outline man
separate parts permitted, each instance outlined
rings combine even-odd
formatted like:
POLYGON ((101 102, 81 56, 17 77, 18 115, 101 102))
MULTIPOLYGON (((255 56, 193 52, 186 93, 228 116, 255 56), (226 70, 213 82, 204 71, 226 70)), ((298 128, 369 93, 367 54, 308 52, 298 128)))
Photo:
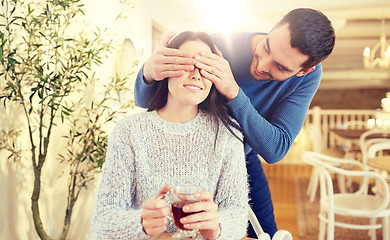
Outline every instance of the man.
MULTIPOLYGON (((138 74, 135 89, 135 98, 137 106, 146 107, 153 93, 151 86, 153 82, 169 77, 182 75, 186 71, 192 71, 194 67, 201 69, 201 74, 214 83, 219 92, 226 97, 227 103, 232 115, 239 123, 245 136, 245 147, 250 189, 250 203, 264 231, 272 236, 277 230, 268 183, 257 155, 261 156, 267 163, 274 163, 280 161, 288 151, 302 126, 311 101, 319 86, 322 73, 321 62, 329 56, 333 49, 335 42, 334 30, 328 18, 320 12, 312 9, 295 9, 288 13, 268 34, 258 33, 234 33, 228 39, 221 35, 214 35, 213 40, 220 51, 219 55, 203 53, 195 58, 179 51, 166 48, 172 34, 166 35, 154 53, 148 60, 138 74)), ((248 237, 256 237, 251 225, 248 230, 248 237)))

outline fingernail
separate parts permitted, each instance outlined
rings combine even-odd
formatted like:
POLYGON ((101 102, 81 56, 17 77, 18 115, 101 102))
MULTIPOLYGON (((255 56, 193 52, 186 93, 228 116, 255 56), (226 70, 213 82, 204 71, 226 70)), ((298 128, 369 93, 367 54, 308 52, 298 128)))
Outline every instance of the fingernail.
POLYGON ((182 218, 181 220, 182 222, 186 222, 188 220, 186 218, 182 218))
POLYGON ((186 206, 185 209, 187 211, 191 210, 190 209, 190 207, 186 206))
POLYGON ((196 60, 200 60, 200 56, 196 55, 198 56, 195 56, 195 58, 196 60))
POLYGON ((196 197, 200 197, 200 193, 196 193, 195 196, 196 197))

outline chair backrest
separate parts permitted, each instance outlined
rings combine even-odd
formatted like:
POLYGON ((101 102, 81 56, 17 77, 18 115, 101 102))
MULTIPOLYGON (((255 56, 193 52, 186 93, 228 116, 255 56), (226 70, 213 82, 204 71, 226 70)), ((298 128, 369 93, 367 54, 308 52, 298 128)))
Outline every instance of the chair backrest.
POLYGON ((322 133, 320 128, 313 124, 307 124, 305 127, 312 142, 312 148, 314 152, 322 153, 323 152, 323 148, 322 133))
POLYGON ((361 149, 362 161, 363 163, 367 163, 368 157, 368 148, 372 145, 376 143, 385 142, 390 141, 390 130, 378 129, 373 129, 363 133, 360 137, 359 141, 360 149, 361 149))
MULTIPOLYGON (((363 215, 361 211, 350 211, 350 216, 371 217, 385 209, 389 203, 389 188, 384 178, 378 173, 366 170, 366 166, 359 161, 348 159, 341 159, 314 152, 307 152, 302 153, 302 159, 306 162, 317 168, 319 172, 320 184, 320 197, 321 201, 327 201, 330 213, 334 216, 334 193, 335 195, 331 173, 333 173, 347 177, 358 177, 370 180, 373 179, 379 184, 377 195, 381 196, 381 205, 375 209, 365 211, 363 215), (346 170, 341 167, 346 165, 362 169, 361 171, 353 170, 346 170)), ((359 189, 357 192, 349 194, 358 194, 369 189, 359 189)))
POLYGON ((252 210, 250 208, 249 211, 248 217, 251 224, 258 238, 258 239, 265 240, 271 240, 270 236, 266 233, 263 230, 256 216, 252 210))
POLYGON ((384 150, 390 150, 390 139, 385 139, 388 141, 381 141, 371 145, 368 149, 367 152, 367 157, 369 158, 373 158, 378 155, 377 154, 378 152, 382 152, 382 154, 384 150))

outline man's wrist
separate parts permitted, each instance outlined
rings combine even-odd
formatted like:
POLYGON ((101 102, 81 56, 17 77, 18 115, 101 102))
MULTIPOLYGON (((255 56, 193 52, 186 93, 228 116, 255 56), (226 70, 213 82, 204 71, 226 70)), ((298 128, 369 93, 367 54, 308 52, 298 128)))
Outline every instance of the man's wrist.
POLYGON ((225 96, 228 102, 232 100, 237 97, 240 89, 237 85, 237 88, 232 91, 228 96, 225 96))
POLYGON ((143 77, 143 81, 147 84, 152 84, 153 83, 153 79, 149 78, 147 78, 144 74, 143 77))

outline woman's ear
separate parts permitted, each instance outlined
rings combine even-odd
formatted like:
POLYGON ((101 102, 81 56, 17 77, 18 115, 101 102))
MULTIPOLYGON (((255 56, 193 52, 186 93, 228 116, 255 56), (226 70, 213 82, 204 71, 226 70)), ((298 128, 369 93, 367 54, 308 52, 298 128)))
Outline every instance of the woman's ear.
POLYGON ((314 66, 310 68, 306 68, 299 71, 299 72, 295 75, 299 77, 307 74, 311 72, 315 69, 315 66, 314 66))

